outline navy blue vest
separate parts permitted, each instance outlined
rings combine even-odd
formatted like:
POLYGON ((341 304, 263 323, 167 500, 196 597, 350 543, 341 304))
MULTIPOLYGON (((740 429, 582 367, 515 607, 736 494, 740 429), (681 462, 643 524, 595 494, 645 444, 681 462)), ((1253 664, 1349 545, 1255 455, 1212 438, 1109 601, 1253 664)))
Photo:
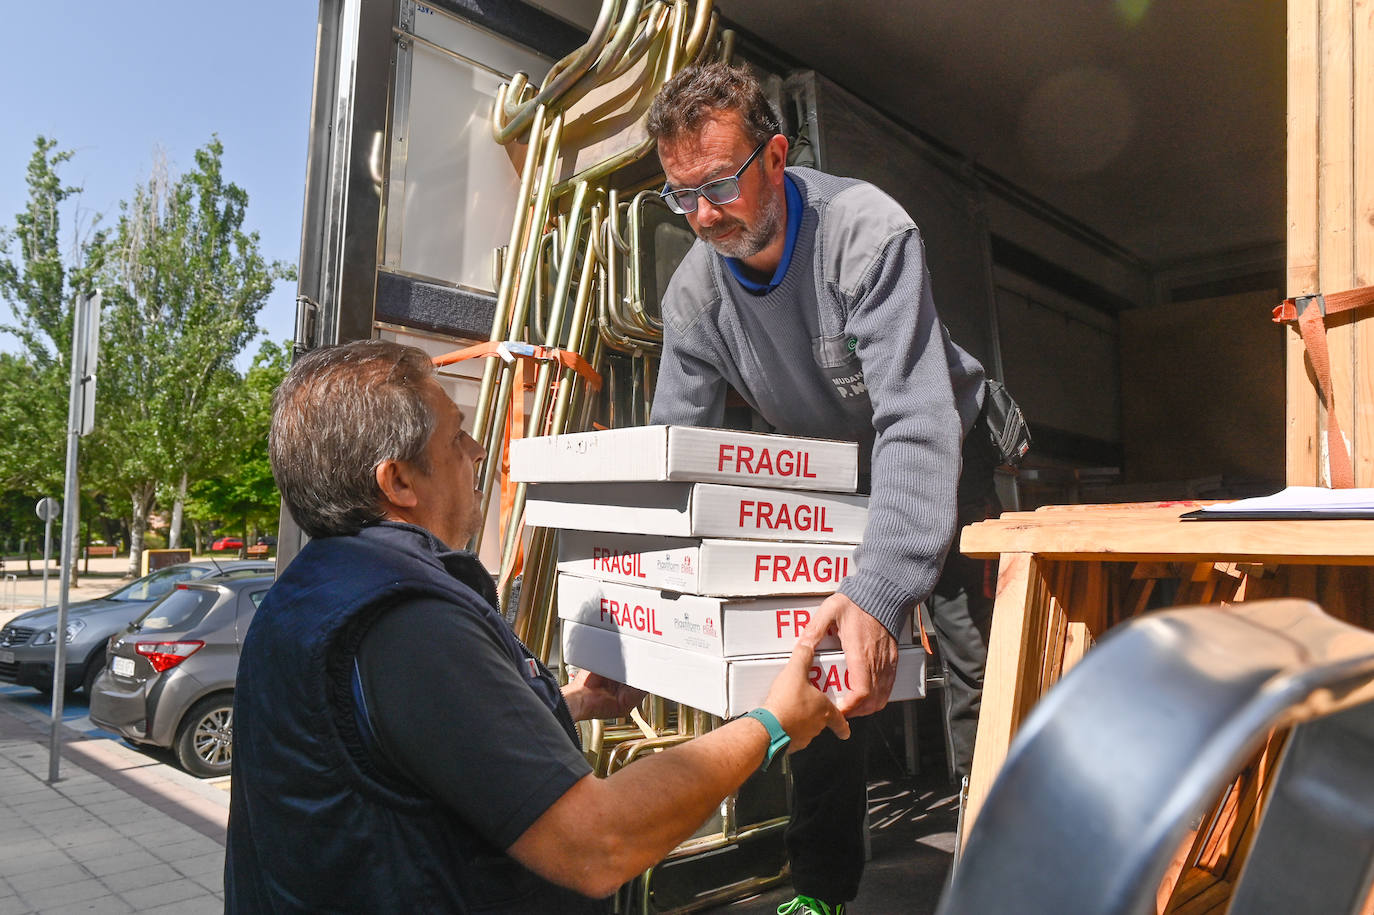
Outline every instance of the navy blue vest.
MULTIPOLYGON (((474 834, 463 822, 414 788, 378 769, 360 733, 350 690, 338 671, 349 661, 372 618, 414 598, 440 598, 484 618, 505 644, 517 669, 527 672, 532 658, 497 611, 491 578, 471 554, 447 551, 427 530, 389 522, 365 528, 357 536, 314 539, 292 561, 264 600, 243 643, 235 694, 233 772, 225 872, 226 912, 413 911, 436 912, 604 912, 605 906, 547 882, 474 834)), ((577 739, 555 680, 534 661, 542 675, 526 681, 577 739)), ((520 735, 482 735, 486 739, 518 739, 520 735)))

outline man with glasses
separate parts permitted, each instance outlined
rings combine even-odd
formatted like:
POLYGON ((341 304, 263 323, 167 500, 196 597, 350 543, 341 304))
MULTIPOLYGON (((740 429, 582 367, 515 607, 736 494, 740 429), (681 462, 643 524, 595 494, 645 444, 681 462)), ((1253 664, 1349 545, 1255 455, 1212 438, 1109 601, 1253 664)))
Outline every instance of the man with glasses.
MULTIPOLYGON (((727 390, 737 392, 776 433, 852 440, 860 443, 861 477, 871 481, 870 514, 856 571, 826 601, 801 639, 814 645, 832 627, 841 639, 855 692, 841 707, 855 726, 885 705, 895 677, 898 632, 918 604, 927 599, 943 655, 950 665, 951 733, 959 774, 967 775, 975 735, 991 607, 980 565, 948 553, 957 525, 992 509, 994 453, 985 430, 968 435, 981 417, 985 376, 980 364, 951 341, 936 313, 920 233, 904 209, 871 184, 786 165, 788 142, 758 83, 745 69, 713 64, 686 69, 663 86, 648 119, 667 181, 662 197, 671 210, 684 216, 699 239, 678 268, 663 298, 664 348, 651 417, 654 423, 722 426, 727 390)), ((838 914, 856 894, 862 872, 866 785, 863 740, 819 740, 793 758, 794 802, 787 843, 797 897, 778 912, 838 914)))

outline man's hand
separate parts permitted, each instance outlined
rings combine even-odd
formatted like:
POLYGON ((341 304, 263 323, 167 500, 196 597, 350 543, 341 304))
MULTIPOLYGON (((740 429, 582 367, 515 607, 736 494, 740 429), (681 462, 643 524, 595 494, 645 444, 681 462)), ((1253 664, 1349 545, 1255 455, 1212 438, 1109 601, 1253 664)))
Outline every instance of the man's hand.
POLYGON ((799 638, 799 643, 815 648, 829 631, 835 631, 844 651, 851 691, 839 699, 839 708, 846 717, 856 717, 874 713, 885 707, 895 681, 897 657, 897 642, 883 625, 843 594, 835 593, 823 602, 799 638))
POLYGON ((594 719, 624 717, 644 699, 646 693, 590 671, 582 670, 562 691, 574 721, 594 719))
POLYGON ((787 753, 802 749, 824 728, 828 727, 841 739, 849 738, 849 725, 840 711, 823 693, 812 685, 808 677, 814 653, 810 646, 798 643, 783 670, 774 681, 762 706, 773 713, 791 739, 787 753))

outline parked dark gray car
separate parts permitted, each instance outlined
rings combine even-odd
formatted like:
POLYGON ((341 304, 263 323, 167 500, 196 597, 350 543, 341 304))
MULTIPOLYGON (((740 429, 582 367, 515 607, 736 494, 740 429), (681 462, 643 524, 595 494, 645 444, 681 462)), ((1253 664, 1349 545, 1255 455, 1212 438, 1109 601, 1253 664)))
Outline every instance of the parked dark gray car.
POLYGON ((181 767, 200 778, 224 775, 230 772, 233 693, 241 641, 258 606, 275 579, 267 576, 231 580, 184 583, 110 639, 107 665, 94 682, 90 700, 90 719, 99 726, 118 733, 132 742, 173 749, 181 767))
MULTIPOLYGON (((68 608, 66 669, 65 680, 69 693, 84 687, 88 696, 95 677, 105 667, 105 651, 110 636, 121 630, 152 603, 164 597, 180 583, 195 580, 214 580, 270 574, 276 569, 273 561, 200 560, 171 566, 153 572, 101 598, 71 603, 68 608)), ((0 681, 33 687, 45 693, 51 693, 56 642, 57 607, 53 606, 27 612, 15 617, 0 630, 0 681)))

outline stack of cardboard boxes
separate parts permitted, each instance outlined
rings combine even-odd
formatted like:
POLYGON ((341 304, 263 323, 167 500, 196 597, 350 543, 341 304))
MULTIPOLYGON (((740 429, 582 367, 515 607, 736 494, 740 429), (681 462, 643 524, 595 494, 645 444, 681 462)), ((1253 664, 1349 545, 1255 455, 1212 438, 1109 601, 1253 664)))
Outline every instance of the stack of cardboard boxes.
MULTIPOLYGON (((563 622, 564 661, 712 714, 731 717, 758 706, 818 606, 855 567, 855 555, 867 518, 866 497, 857 496, 857 446, 851 443, 675 426, 652 426, 520 440, 511 446, 511 477, 529 484, 526 523, 559 529, 558 613, 563 622)), ((828 635, 809 672, 810 680, 834 699, 847 690, 847 672, 837 639, 828 635)), ((901 647, 892 701, 923 696, 925 655, 906 632, 901 647)))

